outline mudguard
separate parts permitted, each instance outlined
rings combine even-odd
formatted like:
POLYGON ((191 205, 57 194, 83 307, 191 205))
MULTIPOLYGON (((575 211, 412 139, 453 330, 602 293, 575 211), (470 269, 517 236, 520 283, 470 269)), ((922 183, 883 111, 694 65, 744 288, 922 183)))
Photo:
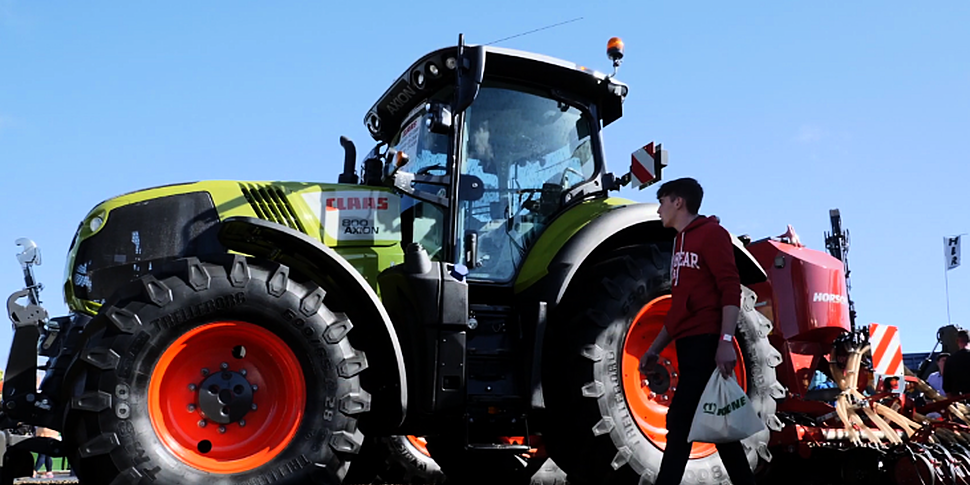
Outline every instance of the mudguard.
MULTIPOLYGON (((577 272, 595 251, 607 249, 612 245, 611 240, 621 244, 627 244, 639 241, 652 241, 673 240, 675 231, 662 227, 657 211, 658 204, 648 203, 637 203, 614 207, 598 216, 583 227, 564 243, 547 266, 547 274, 528 292, 539 301, 547 302, 551 310, 561 301, 577 272)), ((742 285, 748 286, 752 284, 767 281, 767 275, 765 271, 736 236, 731 235, 735 251, 735 257, 742 285)))
POLYGON ((371 411, 360 421, 364 432, 379 432, 391 430, 401 425, 406 415, 407 401, 406 373, 401 347, 391 321, 376 293, 352 265, 332 249, 303 233, 276 223, 249 217, 232 217, 224 220, 220 228, 219 240, 228 249, 284 264, 311 278, 329 293, 334 293, 336 302, 354 302, 354 306, 339 309, 350 316, 355 328, 348 337, 354 347, 365 352, 373 372, 364 372, 361 376, 362 387, 373 395, 371 411))

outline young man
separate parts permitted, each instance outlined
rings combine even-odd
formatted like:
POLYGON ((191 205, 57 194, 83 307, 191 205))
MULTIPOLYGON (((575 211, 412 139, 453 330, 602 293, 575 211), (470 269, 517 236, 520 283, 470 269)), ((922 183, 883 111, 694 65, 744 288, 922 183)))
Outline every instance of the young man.
MULTIPOLYGON (((641 359, 640 371, 648 377, 659 359, 659 353, 673 340, 677 348, 680 375, 678 387, 667 412, 667 442, 656 485, 675 485, 681 483, 692 445, 687 440, 694 415, 705 387, 716 368, 727 378, 732 374, 736 361, 733 339, 740 311, 740 281, 735 261, 733 244, 727 231, 721 227, 715 218, 698 215, 704 191, 695 179, 683 178, 664 183, 657 193, 660 204, 658 213, 664 226, 677 230, 671 270, 671 309, 657 338, 641 359)), ((756 483, 740 441, 716 446, 733 485, 747 485, 756 483)))

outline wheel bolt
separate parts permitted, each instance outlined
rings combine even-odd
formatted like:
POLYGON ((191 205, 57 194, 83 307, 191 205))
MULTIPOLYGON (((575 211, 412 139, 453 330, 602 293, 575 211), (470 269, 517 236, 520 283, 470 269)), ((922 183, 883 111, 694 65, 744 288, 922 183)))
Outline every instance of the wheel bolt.
POLYGON ((240 420, 238 424, 239 424, 240 427, 244 427, 246 425, 246 421, 244 420, 240 420))
POLYGON ((671 377, 676 378, 678 377, 678 374, 675 372, 674 371, 671 375, 671 377))
POLYGON ((663 401, 667 401, 668 400, 668 396, 665 394, 661 396, 661 397, 663 401))
POLYGON ((204 376, 208 376, 209 372, 210 371, 206 368, 202 368, 201 370, 201 374, 204 376))
POLYGON ((254 392, 258 391, 258 386, 254 384, 253 386, 252 384, 252 389, 254 392))
POLYGON ((188 389, 193 392, 197 390, 197 385, 193 383, 188 385, 188 389))
POLYGON ((189 404, 187 407, 188 411, 191 412, 195 412, 196 408, 196 405, 194 404, 189 404))
POLYGON ((665 359, 664 364, 666 365, 670 365, 671 363, 670 361, 665 359))
POLYGON ((677 388, 675 387, 671 387, 671 391, 674 392, 676 392, 677 388))
POLYGON ((221 433, 225 433, 226 431, 226 427, 221 425, 219 427, 219 432, 221 433))
POLYGON ((224 362, 220 364, 220 368, 223 370, 229 369, 227 368, 229 367, 228 363, 224 362))
POLYGON ((198 422, 198 426, 202 428, 205 428, 207 425, 207 421, 204 419, 203 419, 198 422))
POLYGON ((258 407, 256 403, 254 403, 251 405, 251 409, 254 411, 257 410, 258 407))
POLYGON ((651 399, 656 397, 656 393, 654 392, 650 392, 649 396, 651 399))
POLYGON ((247 375, 247 371, 244 369, 240 369, 239 373, 243 376, 245 376, 247 375))

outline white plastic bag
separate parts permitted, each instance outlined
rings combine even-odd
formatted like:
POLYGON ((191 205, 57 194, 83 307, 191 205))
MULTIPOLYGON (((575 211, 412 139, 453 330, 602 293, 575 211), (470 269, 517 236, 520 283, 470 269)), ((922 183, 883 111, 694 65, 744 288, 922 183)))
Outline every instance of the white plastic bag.
POLYGON ((688 442, 721 443, 728 443, 741 440, 766 429, 765 424, 758 416, 745 393, 738 384, 733 374, 728 378, 723 377, 719 370, 715 370, 708 382, 696 411, 688 437, 688 442))

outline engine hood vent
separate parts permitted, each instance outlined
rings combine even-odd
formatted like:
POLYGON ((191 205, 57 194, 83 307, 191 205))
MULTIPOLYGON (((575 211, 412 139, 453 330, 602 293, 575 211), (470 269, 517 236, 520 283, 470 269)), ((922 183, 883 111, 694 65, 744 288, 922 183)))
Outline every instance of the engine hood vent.
POLYGON ((283 225, 302 232, 307 233, 282 188, 270 185, 250 183, 240 183, 240 188, 244 196, 253 209, 257 217, 283 225))

